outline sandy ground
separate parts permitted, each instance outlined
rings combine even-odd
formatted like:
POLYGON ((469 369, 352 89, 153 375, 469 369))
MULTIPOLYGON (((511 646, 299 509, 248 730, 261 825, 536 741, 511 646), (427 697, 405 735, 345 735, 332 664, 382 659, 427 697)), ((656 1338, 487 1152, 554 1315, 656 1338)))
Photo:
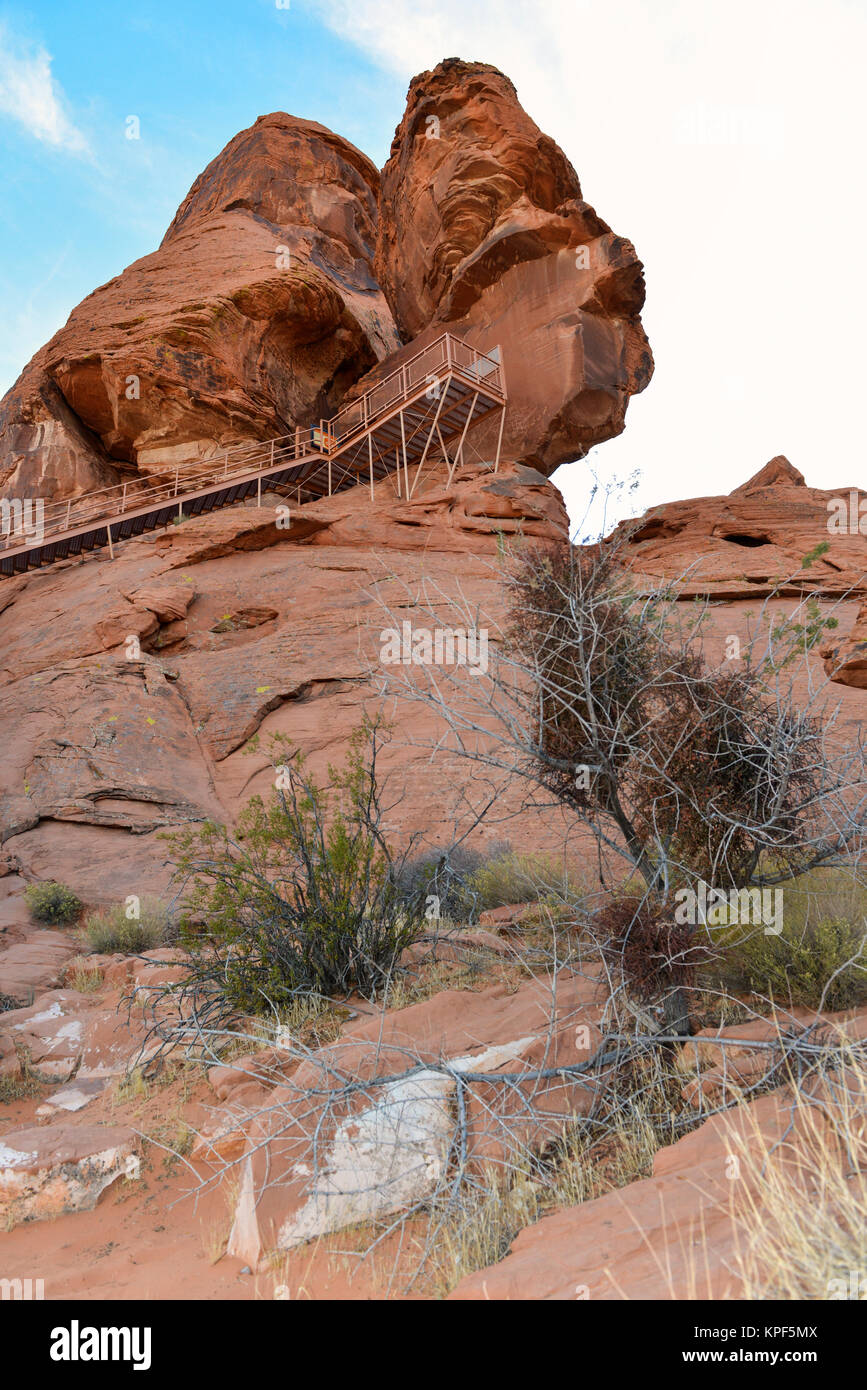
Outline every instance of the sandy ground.
MULTIPOLYGON (((0 1278, 43 1278, 46 1299, 91 1299, 96 1300, 173 1299, 367 1299, 385 1296, 380 1273, 358 1265, 351 1236, 310 1245, 288 1255, 266 1273, 244 1273, 242 1261, 221 1254, 230 1226, 227 1188, 195 1196, 196 1177, 187 1164, 145 1139, 141 1179, 131 1182, 119 1180, 103 1193, 95 1209, 22 1225, 0 1235, 0 1278)), ((171 1132, 180 1119, 194 1125, 204 1117, 204 1105, 215 1098, 203 1078, 192 1091, 179 1080, 126 1104, 113 1104, 110 1097, 98 1099, 70 1122, 125 1124, 154 1136, 171 1132)), ((39 1122, 34 1114, 42 1096, 4 1105, 0 1114, 0 1135, 39 1122)))

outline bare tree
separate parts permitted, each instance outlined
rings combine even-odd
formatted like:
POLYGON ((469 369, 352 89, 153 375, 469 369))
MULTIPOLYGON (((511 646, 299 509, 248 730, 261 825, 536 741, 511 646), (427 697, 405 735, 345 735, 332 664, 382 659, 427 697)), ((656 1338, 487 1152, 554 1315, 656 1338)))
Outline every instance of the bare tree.
MULTIPOLYGON (((600 877, 620 858, 626 876, 640 881, 633 923, 622 924, 623 946, 641 921, 645 937, 654 922, 668 942, 679 891, 695 893, 698 915, 688 925, 707 926, 702 883, 715 895, 771 888, 817 867, 839 864, 863 846, 867 792, 863 744, 846 744, 825 680, 795 698, 793 680, 833 619, 808 594, 794 614, 759 623, 739 660, 710 665, 704 647, 711 607, 707 601, 680 603, 678 581, 653 587, 639 584, 625 561, 626 536, 580 549, 567 544, 512 553, 503 567, 509 613, 498 619, 481 613, 463 598, 427 585, 417 621, 434 627, 486 629, 488 667, 418 661, 383 667, 382 691, 435 710, 443 733, 437 746, 530 783, 538 804, 558 805, 593 836, 599 849, 600 877)), ((684 990, 672 984, 667 1000, 667 1025, 674 1032, 687 1030, 684 990)), ((681 968, 688 973, 708 939, 692 932, 676 951, 681 968)), ((678 971, 668 951, 669 977, 678 971)))

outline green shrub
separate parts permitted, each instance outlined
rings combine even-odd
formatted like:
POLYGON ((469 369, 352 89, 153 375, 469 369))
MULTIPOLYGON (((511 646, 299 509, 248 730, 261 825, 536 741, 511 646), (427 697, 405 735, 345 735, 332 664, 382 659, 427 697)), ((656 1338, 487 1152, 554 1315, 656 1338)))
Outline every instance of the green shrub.
POLYGON ((241 813, 235 833, 210 821, 193 831, 170 836, 179 879, 188 886, 181 936, 192 955, 191 985, 219 995, 229 1008, 251 1014, 284 1008, 297 994, 344 995, 355 990, 370 998, 383 988, 403 951, 425 931, 422 905, 407 901, 399 886, 405 859, 394 859, 384 838, 375 762, 382 739, 378 725, 366 722, 353 738, 344 770, 329 767, 330 791, 320 789, 306 770, 301 754, 287 752, 287 740, 277 735, 270 744, 279 782, 268 803, 255 796, 241 813))
POLYGON ((708 970, 715 982, 737 992, 748 992, 770 997, 779 1005, 800 1005, 816 1009, 821 1003, 828 1012, 846 1009, 867 1001, 867 924, 842 917, 826 917, 802 929, 797 922, 785 921, 780 935, 765 934, 761 927, 737 926, 711 930, 714 944, 723 954, 708 970))
POLYGON ((166 944, 170 937, 173 923, 169 910, 161 900, 154 898, 143 898, 140 903, 138 917, 128 917, 125 904, 117 903, 89 914, 82 930, 82 940, 92 951, 103 954, 121 953, 136 954, 155 949, 166 944))
POLYGON ((480 910, 484 910, 529 901, 546 901, 552 904, 572 901, 581 894, 582 886, 574 869, 570 870, 561 859, 539 853, 519 853, 510 851, 493 858, 476 870, 470 881, 470 889, 476 896, 480 910))
POLYGON ((38 921, 53 925, 67 925, 77 919, 83 908, 83 904, 76 894, 68 887, 55 881, 47 881, 29 885, 25 890, 25 901, 32 916, 38 921))

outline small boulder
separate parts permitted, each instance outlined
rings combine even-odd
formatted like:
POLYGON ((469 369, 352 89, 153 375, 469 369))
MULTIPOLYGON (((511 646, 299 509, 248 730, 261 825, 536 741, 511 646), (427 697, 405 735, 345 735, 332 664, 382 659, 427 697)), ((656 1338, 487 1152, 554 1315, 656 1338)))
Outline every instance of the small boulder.
POLYGON ((140 1176, 140 1160, 135 1150, 136 1137, 133 1131, 124 1127, 55 1125, 50 1127, 31 1128, 5 1134, 0 1140, 0 1223, 8 1228, 30 1221, 52 1218, 67 1212, 88 1210, 94 1207, 104 1189, 120 1177, 135 1179, 140 1176))

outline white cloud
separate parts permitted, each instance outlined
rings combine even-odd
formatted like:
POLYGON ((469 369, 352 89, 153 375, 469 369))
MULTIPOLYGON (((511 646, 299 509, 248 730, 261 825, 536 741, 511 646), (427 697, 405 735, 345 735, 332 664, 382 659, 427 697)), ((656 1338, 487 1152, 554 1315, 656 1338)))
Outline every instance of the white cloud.
POLYGON ((0 114, 10 117, 24 127, 37 140, 54 148, 77 154, 87 153, 87 141, 67 115, 63 93, 51 70, 52 58, 44 48, 14 43, 4 29, 0 27, 0 114))
MULTIPOLYGON (((625 0, 616 5, 570 0, 307 0, 330 27, 389 70, 407 78, 451 55, 491 62, 512 77, 525 110, 560 144, 577 169, 585 196, 617 232, 633 240, 646 268, 648 297, 644 320, 658 366, 652 383, 629 407, 625 434, 590 455, 601 474, 643 471, 639 505, 730 491, 777 453, 786 453, 813 486, 864 485, 867 477, 861 433, 860 388, 865 376, 865 279, 857 271, 859 236, 867 218, 863 165, 865 12, 850 0, 625 0)), ((578 463, 557 477, 577 522, 589 488, 589 469, 578 463)))

